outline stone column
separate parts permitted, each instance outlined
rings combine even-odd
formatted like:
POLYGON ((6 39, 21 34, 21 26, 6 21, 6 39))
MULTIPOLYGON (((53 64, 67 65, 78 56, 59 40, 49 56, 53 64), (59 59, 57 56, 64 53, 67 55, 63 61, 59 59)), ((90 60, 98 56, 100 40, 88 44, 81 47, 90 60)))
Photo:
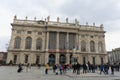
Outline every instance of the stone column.
POLYGON ((69 48, 69 33, 67 33, 66 44, 67 51, 69 48))
POLYGON ((59 53, 56 53, 56 59, 55 57, 56 61, 55 59, 55 64, 59 64, 59 53))
POLYGON ((25 46, 26 36, 23 36, 21 39, 21 49, 24 50, 25 48, 25 46))
POLYGON ((46 49, 44 50, 48 51, 49 45, 49 32, 47 32, 46 41, 46 49))
POLYGON ((70 62, 70 54, 68 52, 66 55, 66 63, 69 64, 70 62))
POLYGON ((57 32, 57 37, 56 41, 57 39, 56 44, 56 50, 59 51, 59 32, 57 32))
POLYGON ((90 52, 90 37, 87 36, 86 46, 86 50, 89 54, 90 52))
POLYGON ((45 60, 45 64, 47 64, 49 61, 48 62, 49 58, 49 53, 45 53, 45 58, 44 56, 45 60))
POLYGON ((36 39, 33 34, 32 41, 31 50, 36 50, 36 39))
POLYGON ((79 48, 79 33, 76 33, 76 41, 75 39, 76 42, 75 43, 76 49, 78 52, 79 48))
POLYGON ((81 51, 80 47, 81 48, 80 36, 78 32, 78 49, 80 53, 81 51))

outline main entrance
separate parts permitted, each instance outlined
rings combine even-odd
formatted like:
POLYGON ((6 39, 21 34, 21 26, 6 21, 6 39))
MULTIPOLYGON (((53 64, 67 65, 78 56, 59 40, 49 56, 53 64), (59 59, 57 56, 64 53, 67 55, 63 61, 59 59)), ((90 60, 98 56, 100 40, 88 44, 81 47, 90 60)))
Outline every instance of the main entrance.
POLYGON ((61 64, 65 64, 66 62, 66 56, 63 54, 61 54, 59 60, 60 65, 61 64))
POLYGON ((49 57, 49 65, 54 65, 55 63, 55 55, 54 54, 50 54, 49 57))

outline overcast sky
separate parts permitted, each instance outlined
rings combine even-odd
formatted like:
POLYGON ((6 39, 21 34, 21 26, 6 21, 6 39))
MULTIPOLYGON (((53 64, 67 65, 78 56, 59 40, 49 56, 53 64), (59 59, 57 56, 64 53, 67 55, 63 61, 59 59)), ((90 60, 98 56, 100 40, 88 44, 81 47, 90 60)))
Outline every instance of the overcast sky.
POLYGON ((65 19, 67 16, 72 23, 76 17, 80 23, 80 24, 85 25, 87 21, 89 25, 92 25, 95 21, 95 23, 98 27, 101 24, 105 25, 104 26, 104 30, 107 32, 105 33, 106 49, 107 51, 111 51, 112 49, 120 47, 120 0, 0 0, 0 51, 6 51, 7 44, 9 43, 11 34, 11 30, 12 26, 9 24, 13 22, 13 19, 14 15, 17 15, 17 18, 20 19, 25 19, 26 16, 28 16, 28 20, 29 19, 33 20, 36 15, 37 19, 38 20, 43 19, 49 16, 53 19, 50 20, 56 21, 56 17, 60 17, 60 21, 65 21, 65 19))

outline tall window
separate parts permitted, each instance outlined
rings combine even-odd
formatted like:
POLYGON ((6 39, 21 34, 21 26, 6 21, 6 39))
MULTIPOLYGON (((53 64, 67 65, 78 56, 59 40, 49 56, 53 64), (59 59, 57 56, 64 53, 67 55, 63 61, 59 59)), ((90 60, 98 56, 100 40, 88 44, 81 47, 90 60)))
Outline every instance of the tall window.
POLYGON ((36 64, 39 64, 40 58, 40 56, 38 55, 36 55, 36 64))
POLYGON ((95 57, 92 57, 93 64, 95 64, 95 57))
POLYGON ((19 49, 20 49, 21 42, 21 38, 20 37, 16 37, 14 43, 14 48, 19 49))
POLYGON ((91 41, 90 44, 90 50, 91 52, 95 52, 95 45, 94 41, 91 41))
POLYGON ((36 41, 36 49, 39 50, 42 48, 42 39, 40 38, 39 37, 36 41))
POLYGON ((17 60, 17 55, 14 55, 13 63, 16 64, 17 60))
POLYGON ((84 56, 83 58, 83 64, 87 63, 86 62, 86 58, 84 56))
POLYGON ((103 47, 102 42, 99 42, 98 45, 98 52, 103 52, 103 47))
POLYGON ((81 41, 81 51, 84 52, 86 51, 86 42, 85 41, 81 41))
POLYGON ((30 37, 28 37, 26 38, 25 49, 31 49, 32 42, 32 38, 30 37))
POLYGON ((70 33, 69 36, 69 49, 71 50, 75 48, 75 41, 76 35, 74 33, 70 33))
POLYGON ((59 36, 59 49, 61 50, 65 50, 66 38, 67 34, 66 36, 66 33, 60 33, 59 36))
POLYGON ((25 55, 25 63, 28 63, 28 55, 25 55))
POLYGON ((49 49, 56 49, 56 43, 57 33, 55 32, 50 32, 49 35, 49 47, 48 45, 49 49))
POLYGON ((105 63, 103 62, 103 58, 101 56, 101 64, 105 63))

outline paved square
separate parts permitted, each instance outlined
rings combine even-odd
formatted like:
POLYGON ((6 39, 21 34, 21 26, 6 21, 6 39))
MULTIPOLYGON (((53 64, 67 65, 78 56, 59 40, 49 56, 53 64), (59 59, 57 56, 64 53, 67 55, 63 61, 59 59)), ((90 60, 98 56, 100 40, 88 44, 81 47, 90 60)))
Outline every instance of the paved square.
POLYGON ((72 69, 71 71, 67 71, 67 73, 62 75, 55 75, 52 70, 49 70, 49 74, 47 76, 44 71, 45 69, 46 68, 42 67, 39 69, 36 67, 32 67, 27 70, 29 71, 26 71, 26 67, 25 66, 23 72, 19 73, 17 73, 17 71, 18 67, 16 66, 0 66, 0 80, 120 80, 120 72, 115 72, 115 75, 114 76, 109 74, 110 75, 99 74, 99 71, 96 71, 96 73, 87 73, 85 74, 81 73, 80 75, 74 74, 72 73, 72 69))

